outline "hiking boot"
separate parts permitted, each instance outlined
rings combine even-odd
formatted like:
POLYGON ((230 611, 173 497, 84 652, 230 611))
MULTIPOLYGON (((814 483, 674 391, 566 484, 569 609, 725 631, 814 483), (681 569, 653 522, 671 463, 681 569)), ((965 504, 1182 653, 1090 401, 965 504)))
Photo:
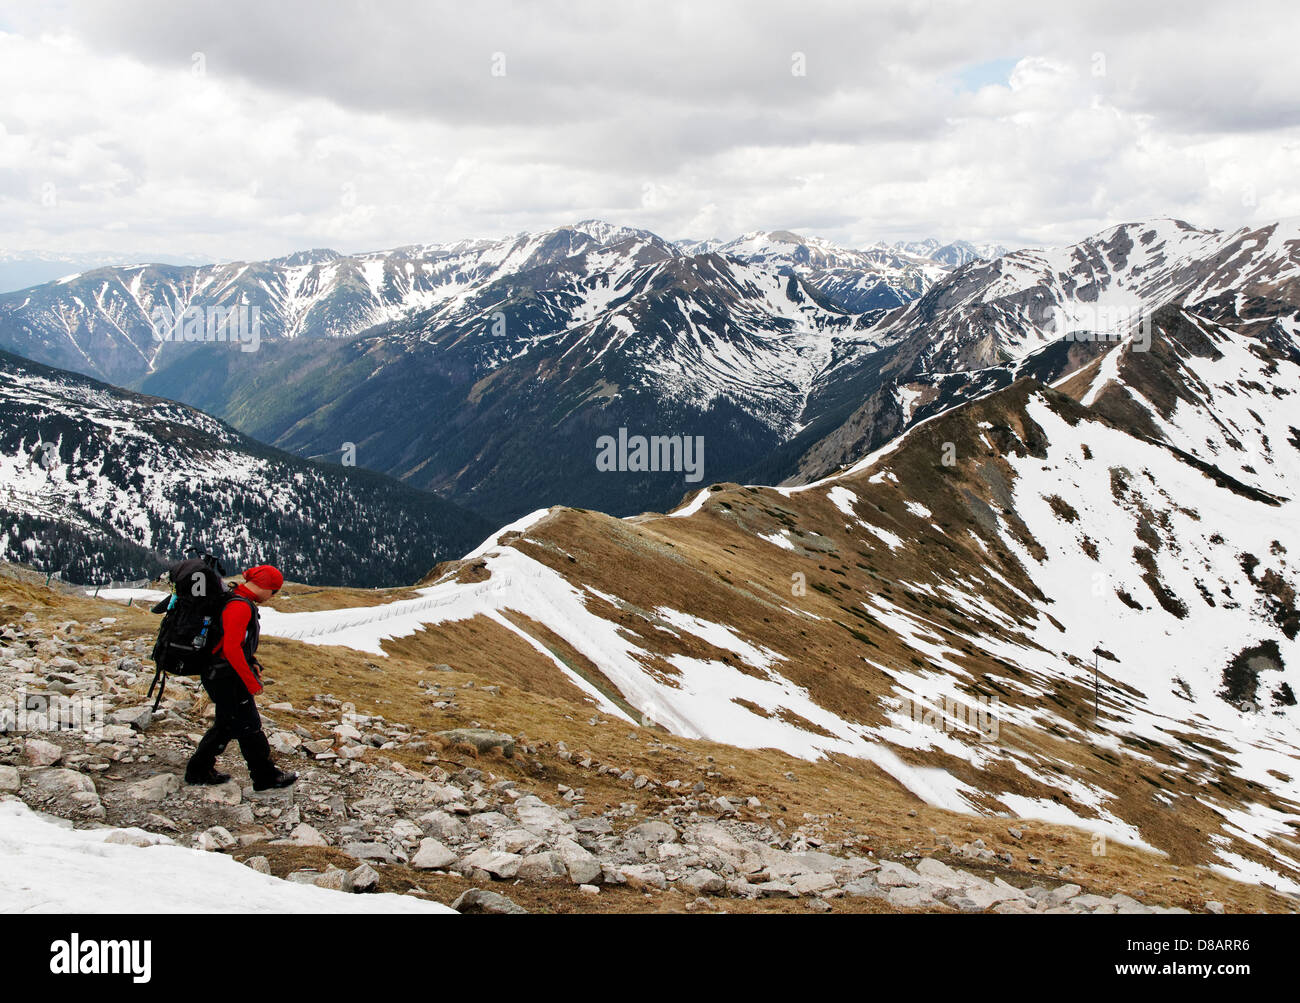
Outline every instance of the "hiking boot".
POLYGON ((214 767, 210 767, 205 771, 198 771, 187 768, 185 775, 185 783, 192 785, 218 785, 223 784, 231 780, 231 775, 219 772, 214 767))
POLYGON ((275 768, 273 772, 256 780, 253 785, 254 791, 261 791, 285 788, 294 784, 297 779, 297 774, 291 772, 287 773, 275 768))

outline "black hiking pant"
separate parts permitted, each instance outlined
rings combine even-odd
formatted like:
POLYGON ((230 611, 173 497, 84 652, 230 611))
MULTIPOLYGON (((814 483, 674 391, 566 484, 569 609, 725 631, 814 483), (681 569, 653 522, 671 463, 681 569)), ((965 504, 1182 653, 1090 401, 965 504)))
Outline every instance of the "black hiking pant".
POLYGON ((269 744, 264 734, 254 698, 232 667, 224 663, 218 663, 206 669, 201 678, 202 685, 214 704, 215 718, 213 725, 203 737, 189 763, 187 773, 200 776, 215 768, 216 758, 224 752, 230 741, 237 740, 254 784, 275 774, 269 744))

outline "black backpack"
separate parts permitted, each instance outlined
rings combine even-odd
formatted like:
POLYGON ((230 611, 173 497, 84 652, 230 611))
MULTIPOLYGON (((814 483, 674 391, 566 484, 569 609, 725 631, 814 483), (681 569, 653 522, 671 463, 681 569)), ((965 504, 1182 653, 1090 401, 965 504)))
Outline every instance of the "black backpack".
POLYGON ((198 676, 208 667, 220 643, 222 634, 222 613, 231 596, 223 580, 225 569, 213 555, 191 550, 197 555, 174 564, 168 569, 173 593, 153 607, 152 612, 163 614, 152 656, 157 669, 146 698, 159 688, 153 709, 156 713, 161 700, 167 675, 198 676))

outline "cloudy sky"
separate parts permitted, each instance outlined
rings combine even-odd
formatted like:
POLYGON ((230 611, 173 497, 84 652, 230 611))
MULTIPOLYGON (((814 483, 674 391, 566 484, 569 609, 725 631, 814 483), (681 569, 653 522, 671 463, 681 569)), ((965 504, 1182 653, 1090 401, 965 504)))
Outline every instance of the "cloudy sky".
POLYGON ((1158 215, 1229 227, 1300 214, 1300 90, 1293 81, 1300 16, 1294 3, 1088 2, 1069 13, 1040 2, 767 3, 743 0, 468 3, 226 1, 0 2, 0 254, 94 252, 227 259, 267 257, 314 245, 350 251, 540 229, 593 216, 671 236, 731 236, 753 229, 787 228, 852 244, 928 236, 996 241, 1017 246, 1070 242, 1113 223, 1158 215))

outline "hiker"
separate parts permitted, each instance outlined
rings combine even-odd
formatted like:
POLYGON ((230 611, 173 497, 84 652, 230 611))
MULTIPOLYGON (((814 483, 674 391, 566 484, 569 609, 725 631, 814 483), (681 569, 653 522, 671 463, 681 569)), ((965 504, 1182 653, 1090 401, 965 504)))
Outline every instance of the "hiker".
POLYGON ((215 722, 200 742, 186 769, 185 783, 209 785, 225 783, 231 777, 215 770, 215 761, 232 739, 238 741, 256 791, 288 787, 296 781, 296 774, 281 771, 272 762, 269 744, 263 732, 254 697, 263 690, 260 680, 261 665, 256 658, 260 630, 257 606, 273 597, 283 585, 283 574, 272 565, 259 565, 245 570, 243 583, 233 588, 221 614, 222 639, 201 676, 201 683, 215 706, 215 722))

